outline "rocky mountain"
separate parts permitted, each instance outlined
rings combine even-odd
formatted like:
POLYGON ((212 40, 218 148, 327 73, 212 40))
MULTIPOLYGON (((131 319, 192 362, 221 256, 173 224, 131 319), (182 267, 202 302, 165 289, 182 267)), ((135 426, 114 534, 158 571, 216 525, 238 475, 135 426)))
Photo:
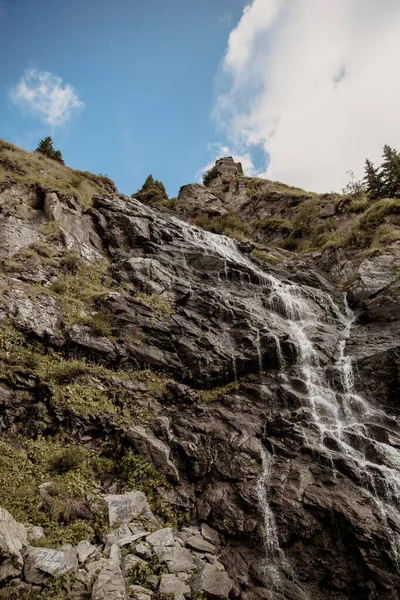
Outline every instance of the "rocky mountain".
POLYGON ((183 598, 297 600, 396 600, 399 596, 400 518, 398 510, 400 488, 399 381, 399 304, 400 226, 397 201, 328 194, 320 196, 274 182, 244 177, 241 167, 229 158, 219 159, 202 184, 185 185, 172 205, 150 206, 120 194, 108 178, 72 170, 48 158, 0 142, 0 598, 100 600, 183 598))

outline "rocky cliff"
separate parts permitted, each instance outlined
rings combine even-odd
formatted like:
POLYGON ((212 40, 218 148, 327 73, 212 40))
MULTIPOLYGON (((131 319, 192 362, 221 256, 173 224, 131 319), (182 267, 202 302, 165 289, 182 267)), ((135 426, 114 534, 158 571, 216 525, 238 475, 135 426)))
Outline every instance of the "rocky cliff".
POLYGON ((75 171, 2 142, 0 149, 0 507, 0 598, 104 599, 190 597, 290 600, 393 600, 399 597, 400 518, 398 512, 400 473, 398 421, 399 307, 399 226, 396 202, 328 195, 319 196, 275 182, 246 178, 232 159, 220 159, 203 185, 184 185, 174 206, 160 210, 119 194, 108 178, 75 171))

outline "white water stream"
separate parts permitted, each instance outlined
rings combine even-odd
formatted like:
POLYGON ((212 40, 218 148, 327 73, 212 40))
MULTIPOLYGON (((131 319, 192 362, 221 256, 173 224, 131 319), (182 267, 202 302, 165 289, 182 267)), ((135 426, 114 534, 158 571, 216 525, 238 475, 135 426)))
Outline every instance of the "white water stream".
MULTIPOLYGON (((361 486, 368 490, 387 535, 394 562, 400 563, 400 525, 398 511, 400 496, 400 454, 397 449, 374 438, 371 428, 382 423, 383 414, 368 403, 354 390, 354 378, 351 360, 345 353, 346 343, 354 317, 344 297, 341 309, 326 292, 289 282, 282 282, 274 276, 265 272, 239 251, 231 239, 204 231, 173 219, 185 241, 203 249, 206 253, 215 255, 224 260, 224 275, 228 276, 228 270, 240 267, 245 270, 246 278, 257 284, 262 289, 274 319, 283 325, 287 335, 297 349, 295 371, 304 388, 303 403, 310 413, 310 428, 315 430, 314 441, 323 456, 328 457, 333 469, 338 453, 345 456, 361 486), (334 324, 338 337, 335 368, 340 384, 332 385, 326 375, 326 369, 320 360, 321 353, 311 338, 310 331, 323 330, 328 322, 334 324)), ((274 458, 262 448, 261 453, 263 467, 258 486, 259 503, 264 517, 264 544, 267 564, 274 586, 279 587, 279 567, 285 560, 283 552, 280 548, 274 516, 270 506, 268 489, 274 458)), ((260 369, 262 369, 262 354, 259 331, 254 342, 260 369)), ((284 361, 278 340, 275 336, 279 360, 284 372, 284 361)), ((234 368, 236 377, 236 362, 234 368)))

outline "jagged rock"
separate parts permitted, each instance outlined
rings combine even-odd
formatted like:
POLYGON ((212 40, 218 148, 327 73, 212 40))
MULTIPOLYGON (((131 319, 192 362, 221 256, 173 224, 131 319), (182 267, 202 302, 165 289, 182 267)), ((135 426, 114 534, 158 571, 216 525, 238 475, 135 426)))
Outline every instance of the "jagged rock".
POLYGON ((134 549, 135 553, 136 554, 140 557, 144 559, 150 559, 152 555, 152 552, 150 548, 147 544, 141 543, 136 545, 134 549))
POLYGON ((102 568, 95 583, 94 582, 91 598, 93 600, 117 600, 126 600, 126 588, 121 569, 113 564, 102 568))
POLYGON ((156 554, 161 560, 166 562, 168 570, 172 573, 176 573, 182 571, 189 571, 197 568, 188 549, 180 547, 171 547, 161 546, 153 548, 156 554))
POLYGON ((397 257, 391 254, 383 254, 364 259, 361 263, 358 269, 358 276, 355 283, 350 288, 351 294, 359 300, 372 296, 389 285, 395 278, 397 274, 400 261, 397 257))
POLYGON ((150 508, 144 493, 139 491, 133 491, 123 495, 107 495, 104 497, 108 507, 109 517, 109 522, 111 527, 117 527, 124 523, 128 524, 134 519, 140 517, 154 524, 158 524, 157 520, 150 508))
POLYGON ((153 546, 173 546, 175 542, 173 530, 169 528, 164 528, 154 532, 146 537, 146 541, 153 546))
POLYGON ((208 562, 212 565, 216 567, 221 571, 224 571, 225 569, 224 565, 218 561, 217 557, 214 555, 210 554, 206 554, 205 557, 208 562))
POLYGON ((97 547, 89 542, 85 540, 86 541, 81 541, 77 546, 76 550, 77 550, 78 559, 81 564, 84 563, 97 552, 97 547))
POLYGON ((215 195, 209 190, 203 186, 198 184, 192 184, 181 187, 176 204, 176 212, 185 219, 193 219, 200 214, 205 214, 210 217, 221 215, 226 213, 227 211, 221 199, 215 195))
POLYGON ((111 358, 115 355, 113 343, 104 336, 97 336, 93 334, 92 329, 88 326, 80 324, 76 324, 69 330, 68 335, 70 341, 77 345, 82 347, 89 351, 102 354, 106 354, 111 358))
POLYGON ((28 545, 27 532, 23 524, 17 522, 8 511, 0 507, 0 580, 1 582, 16 576, 20 575, 23 565, 22 551, 28 545))
POLYGON ((153 591, 146 588, 140 585, 130 585, 128 589, 129 589, 129 595, 135 598, 137 598, 137 600, 150 600, 152 595, 153 595, 153 591))
POLYGON ((176 575, 172 574, 163 574, 160 579, 159 590, 161 594, 174 594, 174 600, 183 600, 185 596, 190 595, 190 587, 185 583, 179 579, 176 575))
POLYGON ((0 306, 4 303, 4 309, 8 317, 13 319, 17 323, 20 328, 29 333, 33 333, 42 338, 47 336, 58 344, 62 343, 64 338, 60 331, 62 320, 61 308, 57 299, 49 295, 41 295, 34 298, 28 297, 23 289, 11 289, 5 294, 0 306))
POLYGON ((218 532, 211 528, 208 524, 202 522, 201 527, 201 534, 204 538, 204 539, 210 543, 215 545, 219 545, 220 544, 220 540, 218 532))
POLYGON ((48 220, 52 220, 61 221, 63 213, 63 208, 61 203, 58 198, 57 194, 54 192, 47 192, 45 196, 43 209, 44 213, 48 220))
POLYGON ((43 527, 37 526, 28 526, 26 527, 27 531, 27 534, 29 542, 31 542, 37 539, 40 539, 45 537, 45 535, 43 527))
POLYGON ((165 443, 155 437, 142 426, 136 426, 129 429, 127 433, 128 438, 137 452, 146 458, 149 462, 153 463, 156 468, 177 483, 179 482, 179 475, 177 467, 175 466, 170 457, 170 449, 165 443))
POLYGON ((58 550, 41 547, 28 547, 24 559, 24 577, 27 582, 40 585, 45 584, 53 577, 63 575, 74 572, 78 569, 78 563, 76 551, 70 544, 58 550))
POLYGON ((230 591, 232 590, 233 584, 227 573, 221 571, 215 566, 206 564, 191 581, 190 586, 193 592, 198 592, 203 591, 206 597, 212 600, 222 600, 228 598, 230 591))
MULTIPOLYGON (((64 359, 76 358, 103 365, 116 374, 108 380, 128 397, 121 413, 80 415, 72 406, 54 406, 52 395, 51 369, 27 369, 34 361, 11 365, 7 338, 1 344, 0 428, 8 434, 36 437, 36 425, 48 436, 59 435, 99 451, 102 441, 124 451, 130 443, 125 408, 130 404, 150 417, 144 426, 134 414, 134 449, 176 484, 172 490, 159 489, 160 497, 199 526, 185 529, 173 536, 155 532, 157 554, 165 556, 172 575, 185 584, 188 574, 211 567, 222 576, 224 568, 232 580, 231 596, 253 600, 281 595, 290 600, 311 599, 326 600, 397 600, 400 586, 393 546, 400 524, 397 511, 390 505, 384 519, 374 494, 385 504, 396 478, 388 486, 383 473, 391 473, 400 447, 398 415, 400 350, 399 245, 396 241, 367 253, 348 244, 318 252, 298 253, 266 246, 268 240, 279 241, 267 221, 290 228, 286 221, 299 214, 307 201, 316 201, 316 227, 357 222, 360 216, 336 211, 334 195, 312 196, 268 180, 244 178, 232 158, 217 162, 206 186, 184 187, 176 204, 188 219, 232 213, 233 222, 248 223, 254 240, 236 243, 189 227, 172 216, 121 195, 94 198, 93 208, 83 212, 75 200, 30 186, 0 182, 0 255, 13 258, 0 264, 0 320, 7 319, 27 336, 17 353, 24 360, 25 345, 50 361, 54 352, 64 359), (87 325, 69 326, 54 301, 52 281, 66 268, 59 260, 69 250, 80 256, 84 266, 99 259, 108 269, 103 281, 113 283, 115 290, 96 299, 96 308, 113 315, 113 339, 97 337, 87 325), (272 592, 271 571, 265 568, 260 483, 265 483, 275 521, 280 594, 272 592), (42 226, 55 218, 62 224, 57 241, 45 240, 55 257, 46 262, 31 248, 26 261, 19 251, 33 242, 45 242, 42 226), (321 436, 314 408, 327 389, 329 394, 317 409, 322 423, 334 395, 339 403, 336 414, 345 423, 343 430, 333 418, 321 436), (358 316, 342 353, 348 317, 341 290, 350 289, 349 301, 358 316), (342 398, 349 359, 350 355, 356 368, 354 393, 342 398), (150 366, 158 375, 149 375, 149 385, 129 379, 132 371, 150 366), (274 458, 264 474, 260 439, 274 458), (203 541, 191 552, 181 546, 192 537, 203 541), (226 546, 206 528, 205 521, 227 538, 226 546), (206 553, 204 540, 218 549, 218 554, 206 553), (315 375, 315 364, 324 374, 322 386, 315 375), (350 457, 345 443, 355 450, 350 457), (359 453, 365 456, 357 466, 359 453)), ((133 520, 145 518, 159 526, 143 497, 117 496, 120 482, 100 481, 96 491, 113 490, 118 502, 110 507, 112 527, 125 523, 106 536, 102 559, 100 549, 89 556, 71 594, 78 595, 91 586, 97 572, 119 570, 120 548, 151 535, 133 520)), ((103 388, 101 369, 90 369, 74 383, 103 388)), ((51 485, 39 488, 44 508, 52 511, 56 497, 51 485)), ((121 563, 127 577, 130 565, 147 563, 130 554, 121 563)), ((399 227, 399 215, 387 215, 383 225, 399 227)), ((21 568, 8 558, 0 568, 21 568)), ((94 305, 85 304, 86 315, 90 316, 94 305)))
POLYGON ((127 577, 130 571, 136 564, 140 564, 144 566, 147 564, 144 560, 133 554, 128 554, 122 558, 121 565, 122 570, 124 577, 127 577))
POLYGON ((201 536, 191 536, 186 539, 185 544, 190 548, 196 551, 201 552, 215 554, 219 551, 214 545, 207 541, 201 536))

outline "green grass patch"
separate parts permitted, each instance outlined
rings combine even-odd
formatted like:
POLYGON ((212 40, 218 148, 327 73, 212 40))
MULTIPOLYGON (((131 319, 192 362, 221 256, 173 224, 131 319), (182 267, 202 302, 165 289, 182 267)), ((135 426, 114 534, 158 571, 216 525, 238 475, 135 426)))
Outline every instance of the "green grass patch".
POLYGON ((197 226, 214 233, 228 236, 241 241, 247 238, 251 237, 251 226, 247 223, 240 220, 234 213, 227 213, 214 217, 209 217, 205 214, 200 215, 194 220, 194 224, 197 226))
POLYGON ((254 257, 266 263, 279 264, 283 263, 283 258, 277 257, 264 251, 256 249, 253 249, 251 253, 253 257, 254 257))
POLYGON ((139 292, 134 295, 135 299, 144 304, 155 309, 157 313, 161 316, 171 316, 174 312, 172 306, 158 294, 148 294, 139 292))
POLYGON ((110 194, 116 191, 115 185, 107 176, 91 174, 85 171, 76 171, 38 152, 27 152, 0 139, 0 181, 10 180, 25 184, 38 186, 47 191, 56 191, 61 199, 66 196, 74 197, 82 208, 87 208, 91 206, 93 195, 110 194))
POLYGON ((270 217, 272 218, 268 218, 261 220, 257 221, 255 224, 256 229, 277 231, 284 233, 289 233, 293 229, 293 225, 289 219, 270 217))

